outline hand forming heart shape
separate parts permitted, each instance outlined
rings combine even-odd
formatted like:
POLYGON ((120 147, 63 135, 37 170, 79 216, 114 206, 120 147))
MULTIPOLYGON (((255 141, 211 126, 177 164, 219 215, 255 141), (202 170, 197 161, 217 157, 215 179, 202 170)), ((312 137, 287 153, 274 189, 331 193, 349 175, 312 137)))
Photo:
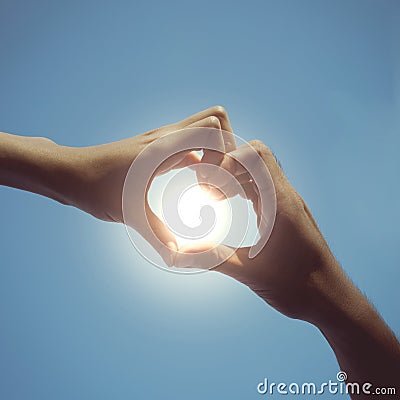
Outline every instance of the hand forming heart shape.
MULTIPOLYGON (((249 258, 255 257, 266 244, 274 224, 276 209, 276 199, 273 181, 265 164, 260 156, 252 146, 231 133, 217 128, 192 125, 187 128, 168 133, 149 144, 135 159, 131 165, 125 179, 122 204, 123 220, 132 242, 141 254, 155 265, 164 268, 159 255, 170 268, 174 263, 178 252, 171 244, 171 235, 176 240, 174 233, 192 240, 202 238, 211 230, 216 219, 215 210, 208 205, 202 208, 200 212, 201 223, 196 227, 187 227, 180 218, 178 207, 179 199, 184 190, 178 191, 179 174, 169 181, 167 186, 160 195, 163 199, 169 198, 168 204, 163 200, 164 221, 160 221, 149 205, 147 198, 150 186, 155 176, 175 168, 188 166, 183 160, 194 151, 201 149, 204 153, 200 162, 191 161, 190 168, 195 171, 200 185, 207 188, 214 197, 228 199, 238 195, 251 200, 258 217, 259 241, 249 249, 249 258), (137 209, 137 204, 142 204, 142 209, 137 209), (236 142, 242 144, 236 148, 236 142), (134 227, 135 232, 128 227, 134 227), (151 244, 151 249, 145 241, 151 244), (136 205, 134 210, 131 205, 136 205)), ((226 238, 234 239, 235 245, 228 246, 218 243, 201 242, 202 250, 190 254, 190 266, 212 269, 233 255, 244 239, 248 223, 249 209, 243 210, 231 203, 231 217, 241 223, 239 227, 233 223, 226 231, 226 238)), ((194 244, 185 245, 185 251, 194 244)))

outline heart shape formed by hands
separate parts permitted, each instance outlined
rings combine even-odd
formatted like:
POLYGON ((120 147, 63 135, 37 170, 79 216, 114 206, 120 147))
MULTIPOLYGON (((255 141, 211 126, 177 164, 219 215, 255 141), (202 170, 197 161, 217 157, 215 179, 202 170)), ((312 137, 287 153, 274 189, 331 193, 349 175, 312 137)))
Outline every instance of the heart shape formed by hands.
MULTIPOLYGON (((203 127, 191 127, 169 133, 148 145, 132 163, 125 180, 122 203, 123 219, 129 236, 136 249, 149 261, 158 267, 170 270, 173 265, 176 252, 191 250, 197 247, 200 251, 190 251, 190 266, 194 268, 201 266, 201 270, 214 268, 233 255, 243 242, 246 236, 250 215, 249 203, 235 200, 239 197, 252 201, 257 216, 259 240, 249 249, 249 258, 255 257, 266 244, 273 228, 276 210, 276 198, 274 185, 270 174, 263 160, 254 148, 237 136, 219 129, 203 127), (163 186, 151 185, 156 176, 174 169, 177 165, 179 168, 163 186), (203 151, 202 159, 187 166, 181 165, 186 156, 192 151, 203 151), (161 211, 163 224, 159 224, 159 219, 149 204, 148 198, 149 192, 161 211), (143 209, 133 208, 133 204, 143 204, 143 209), (231 150, 226 153, 227 141, 231 150)), ((188 269, 183 270, 179 272, 191 273, 200 271, 188 269)))

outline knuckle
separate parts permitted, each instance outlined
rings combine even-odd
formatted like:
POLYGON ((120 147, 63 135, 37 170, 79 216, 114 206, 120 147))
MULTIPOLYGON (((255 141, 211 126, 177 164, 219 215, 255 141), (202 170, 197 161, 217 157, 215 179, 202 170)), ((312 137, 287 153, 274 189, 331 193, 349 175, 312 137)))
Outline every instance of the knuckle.
POLYGON ((249 144, 258 152, 259 152, 263 151, 266 147, 262 141, 258 139, 256 139, 249 142, 249 144))
POLYGON ((213 111, 214 115, 218 117, 225 118, 227 117, 227 112, 225 108, 222 106, 218 105, 213 107, 213 111))

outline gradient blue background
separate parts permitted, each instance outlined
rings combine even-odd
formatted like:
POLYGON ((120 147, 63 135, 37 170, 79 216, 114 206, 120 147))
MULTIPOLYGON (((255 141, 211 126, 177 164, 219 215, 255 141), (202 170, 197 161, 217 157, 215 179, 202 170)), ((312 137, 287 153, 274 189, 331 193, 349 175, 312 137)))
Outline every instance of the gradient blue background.
MULTIPOLYGON (((64 145, 82 146, 117 140, 178 120, 217 103, 226 106, 236 133, 247 139, 260 138, 276 152, 291 182, 306 200, 339 261, 356 284, 367 294, 396 333, 400 333, 399 279, 400 215, 399 206, 400 138, 400 1, 158 1, 68 2, 0 0, 0 130, 19 134, 47 136, 64 145)), ((257 399, 256 385, 265 377, 277 382, 325 381, 334 378, 339 369, 332 352, 316 327, 280 316, 242 285, 216 273, 184 277, 156 269, 137 255, 122 226, 101 222, 79 211, 29 193, 1 187, 0 296, 0 399, 257 399)))

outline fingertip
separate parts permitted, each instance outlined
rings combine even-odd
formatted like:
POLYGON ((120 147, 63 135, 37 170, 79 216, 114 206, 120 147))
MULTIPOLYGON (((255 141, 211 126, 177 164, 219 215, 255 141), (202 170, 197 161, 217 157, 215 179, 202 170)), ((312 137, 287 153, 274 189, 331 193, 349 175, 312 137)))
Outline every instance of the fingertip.
POLYGON ((197 152, 193 151, 192 151, 185 156, 184 161, 186 165, 186 166, 190 167, 189 166, 195 165, 200 163, 201 159, 200 155, 197 152))
POLYGON ((168 244, 166 244, 168 248, 172 251, 176 252, 178 250, 178 246, 177 246, 176 242, 170 241, 168 242, 166 243, 168 244))

